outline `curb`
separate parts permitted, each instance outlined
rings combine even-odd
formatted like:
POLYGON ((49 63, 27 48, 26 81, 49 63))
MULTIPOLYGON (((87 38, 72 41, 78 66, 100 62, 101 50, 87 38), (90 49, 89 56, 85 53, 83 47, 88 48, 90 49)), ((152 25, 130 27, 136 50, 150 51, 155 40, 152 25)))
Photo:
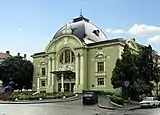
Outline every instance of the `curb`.
POLYGON ((73 96, 75 97, 70 97, 71 99, 67 98, 69 99, 65 98, 67 99, 55 100, 49 100, 35 101, 19 101, 15 102, 11 101, 0 101, 0 104, 34 104, 47 103, 52 103, 65 102, 75 101, 81 99, 81 97, 79 96, 73 96), (74 99, 72 99, 72 98, 73 98, 74 99))
MULTIPOLYGON (((139 109, 141 109, 141 107, 126 108, 125 106, 117 104, 117 103, 112 102, 108 96, 105 97, 108 98, 110 103, 115 106, 120 108, 124 108, 128 110, 129 111, 139 109)), ((136 102, 132 102, 134 103, 138 105, 136 102)))
POLYGON ((102 106, 98 104, 97 105, 98 107, 103 109, 116 110, 116 109, 112 107, 108 107, 102 106))
POLYGON ((136 108, 131 108, 127 110, 129 111, 139 109, 141 109, 141 107, 134 107, 136 108))
POLYGON ((111 101, 109 97, 110 96, 105 96, 108 100, 109 98, 109 102, 113 105, 120 108, 124 108, 124 106, 122 105, 120 105, 111 101))

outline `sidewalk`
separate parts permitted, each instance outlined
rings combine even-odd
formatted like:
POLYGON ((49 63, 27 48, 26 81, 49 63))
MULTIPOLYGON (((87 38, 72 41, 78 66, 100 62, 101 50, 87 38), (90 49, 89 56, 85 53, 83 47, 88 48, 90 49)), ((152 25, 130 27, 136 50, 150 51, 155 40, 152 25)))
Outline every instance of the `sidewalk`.
POLYGON ((33 104, 46 103, 52 103, 65 102, 73 101, 81 99, 81 96, 75 96, 67 98, 55 99, 51 99, 37 100, 25 100, 11 101, 0 101, 0 104, 33 104))

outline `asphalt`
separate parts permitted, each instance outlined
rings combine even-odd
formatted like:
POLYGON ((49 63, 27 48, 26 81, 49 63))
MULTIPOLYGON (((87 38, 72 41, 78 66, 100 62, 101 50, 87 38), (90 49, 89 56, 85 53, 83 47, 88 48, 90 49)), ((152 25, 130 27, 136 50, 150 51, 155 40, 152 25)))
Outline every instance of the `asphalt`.
MULTIPOLYGON (((97 105, 99 108, 103 109, 114 110, 129 111, 137 109, 140 109, 140 106, 136 103, 129 104, 124 106, 116 104, 117 103, 112 102, 109 98, 110 97, 104 96, 99 96, 99 101, 97 105)), ((33 100, 31 101, 25 100, 9 101, 0 101, 0 104, 35 104, 50 103, 54 103, 63 102, 67 102, 79 100, 83 97, 79 95, 77 96, 70 97, 68 98, 56 99, 40 100, 33 100)))

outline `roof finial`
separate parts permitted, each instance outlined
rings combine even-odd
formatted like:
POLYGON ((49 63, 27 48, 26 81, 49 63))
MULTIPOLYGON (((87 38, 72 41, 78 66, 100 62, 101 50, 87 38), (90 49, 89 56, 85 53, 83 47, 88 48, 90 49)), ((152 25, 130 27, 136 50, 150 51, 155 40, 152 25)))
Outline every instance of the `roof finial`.
POLYGON ((83 13, 82 9, 81 8, 80 15, 81 16, 84 16, 82 15, 83 13))

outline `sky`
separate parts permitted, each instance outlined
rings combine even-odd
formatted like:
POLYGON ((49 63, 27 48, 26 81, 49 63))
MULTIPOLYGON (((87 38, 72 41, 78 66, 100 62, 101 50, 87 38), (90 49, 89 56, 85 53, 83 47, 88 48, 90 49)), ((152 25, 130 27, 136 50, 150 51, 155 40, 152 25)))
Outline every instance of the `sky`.
POLYGON ((100 29, 104 31, 108 39, 119 38, 124 38, 126 39, 131 38, 135 38, 137 42, 146 45, 151 44, 152 48, 160 52, 160 12, 159 8, 160 0, 1 0, 0 3, 0 52, 5 52, 9 50, 12 55, 17 55, 17 53, 21 53, 21 55, 27 54, 27 58, 31 60, 33 59, 29 56, 35 53, 42 52, 44 51, 48 44, 52 39, 55 33, 64 25, 69 22, 74 18, 78 17, 82 8, 83 16, 89 19, 93 23, 99 27, 100 29))

